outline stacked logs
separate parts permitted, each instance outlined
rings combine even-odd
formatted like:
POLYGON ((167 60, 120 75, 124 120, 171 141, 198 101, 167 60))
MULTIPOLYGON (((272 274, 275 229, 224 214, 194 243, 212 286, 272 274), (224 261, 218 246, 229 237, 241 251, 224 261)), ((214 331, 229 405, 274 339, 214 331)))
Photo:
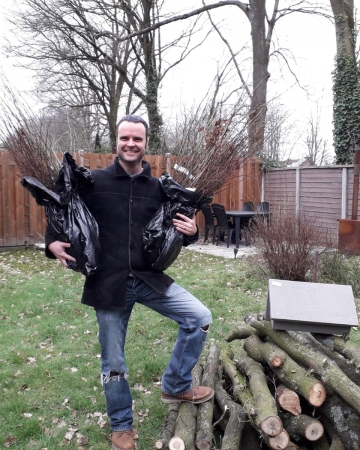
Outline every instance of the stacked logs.
POLYGON ((204 367, 197 365, 193 371, 194 385, 198 384, 213 387, 215 394, 213 399, 201 405, 193 405, 188 403, 170 404, 163 429, 155 445, 155 449, 174 450, 244 450, 266 449, 283 450, 287 449, 332 450, 360 450, 360 351, 350 343, 347 337, 274 330, 270 322, 263 320, 263 316, 250 315, 225 338, 227 344, 221 349, 218 343, 211 343, 204 367))

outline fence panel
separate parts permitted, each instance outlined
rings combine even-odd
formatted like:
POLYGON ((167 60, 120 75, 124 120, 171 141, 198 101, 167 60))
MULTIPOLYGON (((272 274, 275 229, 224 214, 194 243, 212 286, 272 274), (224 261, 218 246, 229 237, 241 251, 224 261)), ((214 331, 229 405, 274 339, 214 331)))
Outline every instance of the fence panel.
MULTIPOLYGON (((45 212, 44 208, 37 205, 35 200, 28 191, 21 186, 19 175, 16 171, 16 167, 8 152, 0 150, 0 247, 7 247, 29 245, 33 245, 38 242, 42 242, 46 227, 45 212)), ((214 197, 213 202, 224 204, 227 209, 240 209, 245 201, 260 202, 261 182, 259 160, 250 158, 244 165, 223 187, 214 197)), ((77 153, 72 155, 77 163, 90 169, 103 168, 107 167, 113 163, 115 155, 108 154, 87 153, 83 154, 77 153)), ((146 155, 145 158, 151 166, 153 175, 158 177, 166 170, 171 172, 175 163, 175 158, 168 159, 160 155, 146 155)), ((202 214, 197 214, 197 222, 202 234, 204 231, 204 219, 202 214)), ((62 159, 62 154, 58 152, 58 158, 62 159)))
MULTIPOLYGON (((342 203, 344 198, 346 202, 345 214, 346 218, 351 218, 352 206, 353 180, 353 166, 332 166, 328 167, 318 167, 274 170, 267 173, 264 178, 264 192, 265 200, 270 202, 271 211, 281 210, 298 211, 307 215, 308 217, 316 219, 316 225, 327 230, 331 239, 336 243, 338 239, 338 221, 342 216, 342 203)), ((359 207, 360 212, 360 204, 358 199, 359 207)))

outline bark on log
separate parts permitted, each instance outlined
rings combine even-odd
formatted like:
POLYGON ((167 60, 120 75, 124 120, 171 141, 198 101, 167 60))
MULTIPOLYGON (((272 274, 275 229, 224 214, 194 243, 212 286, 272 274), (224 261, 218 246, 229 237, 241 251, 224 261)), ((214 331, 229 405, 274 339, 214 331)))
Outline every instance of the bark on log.
POLYGON ((360 450, 360 415, 352 408, 338 395, 334 394, 326 399, 326 400, 319 410, 321 414, 320 421, 323 414, 334 424, 334 427, 346 449, 347 450, 360 450))
MULTIPOLYGON (((179 439, 171 439, 169 443, 169 450, 177 450, 177 445, 181 450, 181 444, 180 440, 182 440, 185 446, 186 450, 196 450, 195 444, 196 422, 198 407, 199 406, 189 403, 184 402, 180 404, 177 421, 173 435, 179 439)), ((193 386, 201 385, 202 373, 202 368, 200 364, 197 364, 192 371, 193 386)))
POLYGON ((245 324, 239 324, 225 337, 225 341, 230 342, 237 339, 244 339, 250 336, 255 335, 259 335, 259 334, 254 328, 249 325, 245 324))
POLYGON ((313 334, 315 339, 319 341, 323 346, 327 348, 331 351, 340 353, 342 355, 348 360, 352 362, 355 367, 358 373, 360 370, 360 350, 349 341, 344 339, 344 337, 319 334, 313 334))
POLYGON ((246 416, 244 411, 242 407, 231 399, 231 398, 222 387, 221 382, 217 381, 215 388, 215 394, 216 400, 222 411, 229 411, 230 415, 228 421, 222 440, 221 450, 226 450, 239 449, 242 433, 246 420, 246 416))
POLYGON ((263 439, 267 446, 274 450, 282 450, 286 449, 289 445, 290 444, 290 440, 289 435, 285 429, 283 429, 280 434, 274 437, 270 437, 266 435, 262 434, 263 439))
POLYGON ((271 394, 267 385, 267 380, 262 368, 261 365, 248 356, 244 349, 240 348, 237 353, 238 360, 236 365, 248 376, 250 389, 253 396, 258 424, 261 430, 268 436, 274 437, 280 434, 283 428, 282 423, 277 414, 277 409, 275 399, 271 394))
POLYGON ((281 417, 285 428, 291 436, 298 440, 302 437, 310 441, 316 441, 322 437, 324 433, 324 428, 320 421, 315 418, 310 417, 306 415, 302 414, 298 416, 293 416, 287 413, 281 415, 281 417))
MULTIPOLYGON (((186 450, 196 450, 195 443, 196 419, 198 407, 193 404, 184 402, 180 404, 178 418, 175 429, 175 436, 183 441, 185 446, 186 450)), ((173 438, 169 443, 169 450, 177 450, 173 438), (172 442, 173 448, 171 445, 172 442)), ((177 440, 176 445, 178 445, 177 440)))
MULTIPOLYGON (((289 445, 290 441, 288 433, 284 429, 277 437, 268 437, 260 428, 258 418, 255 412, 255 405, 252 393, 247 386, 244 375, 237 370, 234 362, 230 358, 227 352, 223 349, 221 352, 221 358, 223 369, 232 382, 233 386, 233 396, 243 405, 244 409, 248 416, 253 427, 255 428, 257 432, 270 448, 276 450, 283 450, 289 445)), ((245 446, 243 450, 247 450, 245 446)))
POLYGON ((299 448, 295 443, 291 442, 290 442, 288 446, 285 450, 298 450, 299 448))
POLYGON ((244 376, 237 370, 235 364, 229 356, 227 350, 221 349, 221 359, 223 370, 231 381, 232 385, 232 393, 235 398, 243 405, 245 411, 250 419, 254 421, 256 417, 254 400, 252 394, 250 390, 247 386, 244 376))
POLYGON ((317 352, 300 345, 299 341, 293 338, 287 333, 283 331, 277 331, 272 328, 270 322, 266 321, 259 321, 252 318, 249 323, 260 332, 269 337, 295 360, 300 363, 312 369, 319 374, 323 382, 328 385, 344 399, 358 412, 360 412, 360 387, 349 379, 330 358, 325 357, 321 352, 317 352))
POLYGON ((244 427, 240 444, 239 449, 240 450, 259 450, 261 447, 261 443, 262 439, 261 437, 254 427, 248 422, 247 422, 244 427))
MULTIPOLYGON (((353 364, 342 355, 336 351, 332 351, 321 343, 310 333, 306 332, 302 332, 288 331, 289 334, 300 342, 306 347, 322 354, 334 361, 339 368, 347 375, 347 377, 357 385, 360 386, 360 373, 357 372, 353 364)), ((342 340, 341 336, 339 339, 342 340)))
POLYGON ((313 450, 329 450, 329 444, 327 439, 324 434, 320 439, 315 442, 313 442, 313 450))
POLYGON ((277 345, 272 342, 263 342, 256 336, 251 336, 244 341, 244 348, 251 357, 260 362, 266 362, 278 378, 285 384, 306 399, 312 406, 321 406, 326 397, 326 390, 323 384, 318 381, 312 373, 306 370, 298 364, 286 353, 277 345), (278 359, 282 361, 282 365, 279 367, 271 365, 273 360, 277 361, 278 359), (278 354, 278 358, 274 357, 278 354))
POLYGON ((305 398, 312 405, 318 407, 323 403, 326 397, 326 390, 323 384, 317 380, 313 374, 302 367, 276 344, 268 342, 263 342, 256 336, 251 336, 244 341, 244 348, 251 357, 257 361, 262 362, 266 362, 279 379, 286 385, 305 398), (281 367, 277 365, 278 360, 282 361, 281 367), (273 360, 277 362, 275 368, 272 364, 273 360))
POLYGON ((325 429, 326 433, 329 437, 330 441, 330 445, 329 450, 347 450, 341 441, 339 434, 336 431, 333 422, 330 420, 323 414, 320 419, 325 429))
POLYGON ((163 425, 163 429, 159 435, 159 437, 155 444, 155 448, 159 450, 168 448, 169 441, 173 437, 175 430, 176 422, 178 415, 179 408, 180 404, 178 403, 172 403, 168 405, 164 426, 163 425))
MULTIPOLYGON (((214 397, 211 400, 200 405, 198 409, 196 433, 195 443, 198 450, 211 450, 212 446, 213 428, 212 423, 213 421, 214 397)), ((206 365, 203 369, 202 381, 202 385, 215 389, 220 353, 220 346, 214 343, 213 342, 210 346, 207 357, 206 365)))
POLYGON ((280 384, 276 389, 276 394, 275 398, 279 405, 283 410, 287 411, 296 416, 301 414, 302 410, 301 411, 300 399, 298 395, 295 391, 288 388, 283 384, 280 384))

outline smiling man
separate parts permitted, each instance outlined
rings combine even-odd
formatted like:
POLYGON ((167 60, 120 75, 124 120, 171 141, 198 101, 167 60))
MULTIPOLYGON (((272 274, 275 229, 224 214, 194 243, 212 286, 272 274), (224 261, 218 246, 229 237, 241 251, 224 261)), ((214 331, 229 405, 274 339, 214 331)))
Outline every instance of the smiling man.
MULTIPOLYGON (((179 329, 170 361, 163 374, 161 400, 165 403, 180 402, 184 401, 197 404, 207 401, 214 395, 213 389, 206 387, 192 387, 191 372, 203 349, 212 319, 210 311, 202 303, 163 272, 154 270, 147 262, 142 246, 142 237, 145 226, 167 198, 162 189, 159 180, 151 175, 150 165, 143 160, 148 144, 148 125, 140 116, 124 116, 118 124, 117 145, 117 157, 112 165, 105 169, 92 171, 95 181, 91 187, 80 188, 80 194, 99 225, 99 237, 101 248, 101 256, 97 272, 86 279, 81 302, 95 308, 98 321, 102 363, 102 381, 112 433, 112 450, 134 450, 137 433, 133 428, 132 399, 128 380, 130 376, 126 363, 124 350, 128 322, 136 301, 148 307, 178 323, 179 329)), ((58 258, 66 267, 68 260, 75 260, 65 252, 70 244, 58 241, 48 232, 46 236, 46 256, 58 258)), ((195 219, 179 214, 179 219, 173 219, 174 226, 184 234, 184 246, 197 241, 198 235, 195 219)))

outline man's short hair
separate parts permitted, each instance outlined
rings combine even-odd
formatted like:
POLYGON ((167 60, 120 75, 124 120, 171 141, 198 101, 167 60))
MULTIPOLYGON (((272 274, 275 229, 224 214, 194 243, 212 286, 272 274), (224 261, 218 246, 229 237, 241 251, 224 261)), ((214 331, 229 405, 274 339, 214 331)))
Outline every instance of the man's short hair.
POLYGON ((148 139, 148 132, 149 128, 148 124, 141 116, 135 115, 127 115, 123 117, 122 117, 117 124, 117 130, 118 132, 119 125, 123 122, 141 123, 144 125, 146 132, 146 139, 148 139))

